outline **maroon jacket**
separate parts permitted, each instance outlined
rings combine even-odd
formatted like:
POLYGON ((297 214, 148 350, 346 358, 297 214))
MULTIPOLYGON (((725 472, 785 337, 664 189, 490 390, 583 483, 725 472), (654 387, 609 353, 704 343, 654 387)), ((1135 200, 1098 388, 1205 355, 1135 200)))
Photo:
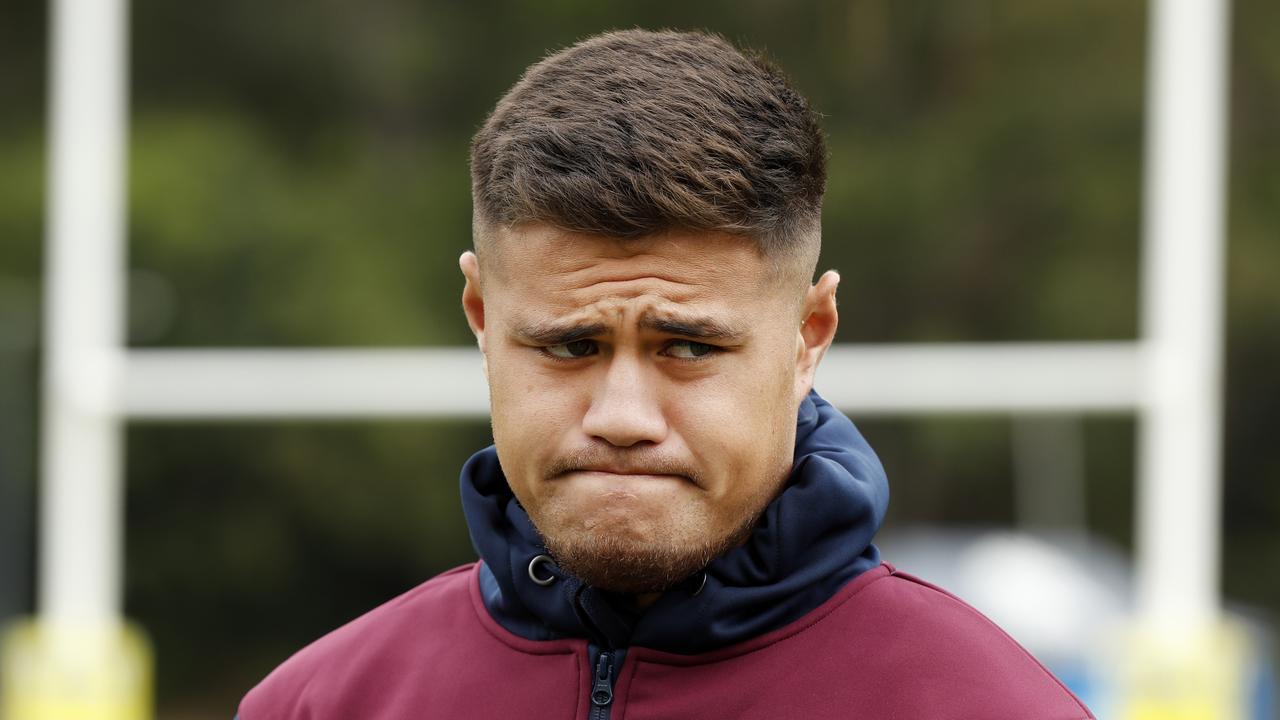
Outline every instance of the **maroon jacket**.
POLYGON ((955 597, 881 562, 872 539, 885 513, 888 489, 882 466, 851 422, 814 393, 800 407, 793 475, 756 524, 750 537, 640 612, 623 599, 584 584, 549 561, 540 537, 508 487, 493 447, 477 453, 462 470, 463 507, 481 562, 443 574, 345 626, 299 652, 248 694, 240 706, 240 720, 385 720, 479 718, 622 720, 705 718, 843 718, 1076 720, 1093 716, 1040 664, 990 621, 955 597))
MULTIPOLYGON (((862 574, 813 611, 773 632, 702 655, 681 655, 634 647, 628 651, 617 674, 611 717, 615 720, 694 718, 782 719, 844 718, 1077 720, 1094 717, 1056 678, 993 623, 954 596, 885 564, 862 574)), ((249 693, 240 706, 240 720, 380 720, 481 718, 570 720, 590 718, 592 678, 585 639, 531 641, 510 633, 490 617, 480 596, 478 563, 447 572, 352 622, 299 652, 249 693)))

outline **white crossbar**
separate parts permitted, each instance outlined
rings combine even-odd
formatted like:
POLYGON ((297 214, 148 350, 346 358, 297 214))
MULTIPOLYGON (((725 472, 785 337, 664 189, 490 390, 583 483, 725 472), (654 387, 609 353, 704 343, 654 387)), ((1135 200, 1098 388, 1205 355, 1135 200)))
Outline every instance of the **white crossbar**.
MULTIPOLYGON (((478 351, 468 348, 323 350, 135 350, 128 353, 124 376, 123 413, 137 419, 273 417, 488 417, 488 396, 478 351)), ((1139 345, 1131 342, 1097 343, 1054 343, 839 345, 832 347, 820 368, 815 387, 832 403, 857 415, 940 412, 1132 412, 1138 405, 1139 345)))

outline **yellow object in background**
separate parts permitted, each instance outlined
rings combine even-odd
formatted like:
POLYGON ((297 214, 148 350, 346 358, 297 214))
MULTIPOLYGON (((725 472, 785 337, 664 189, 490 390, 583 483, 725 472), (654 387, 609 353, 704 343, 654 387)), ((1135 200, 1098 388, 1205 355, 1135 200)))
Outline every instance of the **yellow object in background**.
POLYGON ((1251 648, 1246 631, 1237 623, 1223 622, 1197 634, 1190 643, 1174 646, 1157 632, 1137 630, 1130 635, 1121 670, 1121 712, 1118 717, 1124 720, 1246 720, 1248 716, 1248 676, 1251 648))
POLYGON ((0 720, 152 720, 152 654, 149 642, 138 628, 125 623, 90 626, 56 626, 37 620, 25 620, 10 626, 4 635, 0 653, 0 720))

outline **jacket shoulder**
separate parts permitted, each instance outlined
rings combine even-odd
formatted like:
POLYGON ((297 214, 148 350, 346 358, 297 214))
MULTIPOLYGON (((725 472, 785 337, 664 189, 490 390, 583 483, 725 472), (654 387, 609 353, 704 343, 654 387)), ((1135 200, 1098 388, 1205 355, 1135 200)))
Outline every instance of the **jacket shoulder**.
POLYGON ((376 691, 382 683, 377 679, 393 673, 413 656, 419 656, 432 646, 448 642, 446 630, 475 625, 469 587, 476 563, 471 563, 445 572, 343 625, 301 649, 274 670, 245 696, 239 707, 239 720, 309 716, 301 706, 305 699, 323 695, 346 698, 354 687, 357 695, 376 691))
POLYGON ((629 672, 623 674, 616 693, 645 712, 626 712, 627 717, 731 717, 746 720, 803 717, 927 718, 939 720, 1089 720, 1094 716, 1062 683, 994 623, 954 595, 885 564, 858 577, 816 610, 787 626, 745 642, 703 655, 690 656, 639 648, 628 654, 629 672))
POLYGON ((1093 717, 1089 710, 1044 666, 994 622, 952 593, 914 576, 891 568, 890 574, 863 589, 852 604, 865 626, 865 618, 875 618, 875 622, 861 628, 858 635, 876 637, 876 672, 885 673, 884 681, 888 687, 899 687, 923 707, 971 708, 983 717, 1058 718, 1075 720, 1093 717))

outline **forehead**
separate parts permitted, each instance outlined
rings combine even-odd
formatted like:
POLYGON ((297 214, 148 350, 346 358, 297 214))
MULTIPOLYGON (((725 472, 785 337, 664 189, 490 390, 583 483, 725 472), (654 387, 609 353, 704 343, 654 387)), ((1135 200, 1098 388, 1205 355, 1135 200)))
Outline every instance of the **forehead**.
POLYGON ((570 232, 544 225, 531 225, 499 231, 487 244, 481 258, 485 301, 504 301, 526 310, 551 310, 560 314, 577 310, 643 305, 650 314, 672 312, 687 304, 727 309, 785 302, 776 279, 771 260, 761 255, 751 240, 727 234, 677 231, 636 239, 621 239, 570 232))

